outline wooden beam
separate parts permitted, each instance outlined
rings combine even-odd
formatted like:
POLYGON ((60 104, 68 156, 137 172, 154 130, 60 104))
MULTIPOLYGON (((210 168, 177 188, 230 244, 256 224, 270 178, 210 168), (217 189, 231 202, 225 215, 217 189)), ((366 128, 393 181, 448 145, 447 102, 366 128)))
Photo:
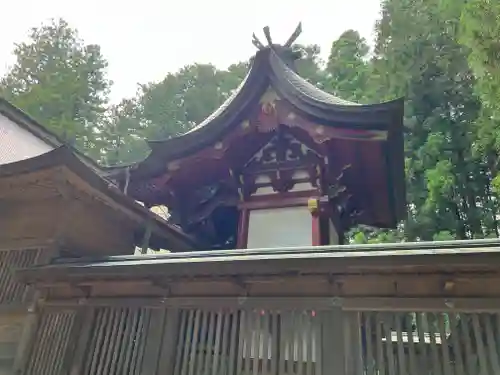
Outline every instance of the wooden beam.
MULTIPOLYGON (((421 311, 431 311, 496 312, 500 312, 500 299, 496 298, 406 298, 372 297, 345 298, 332 296, 310 297, 256 297, 238 296, 228 297, 210 296, 208 297, 173 297, 169 298, 161 297, 127 298, 103 298, 93 297, 86 300, 88 306, 101 307, 105 306, 124 307, 134 307, 138 306, 156 308, 197 308, 216 309, 225 308, 250 309, 255 308, 278 309, 316 309, 321 310, 339 307, 346 311, 406 311, 410 312, 421 311)), ((57 307, 74 306, 80 303, 81 299, 67 299, 63 300, 46 300, 41 303, 47 306, 57 307)))
POLYGON ((425 312, 444 312, 449 311, 460 312, 500 312, 500 299, 496 298, 401 298, 369 297, 361 297, 359 298, 346 298, 341 301, 344 310, 351 311, 392 311, 425 312))
MULTIPOLYGON (((263 308, 270 309, 285 309, 302 308, 327 309, 335 306, 339 306, 339 299, 334 297, 249 297, 243 296, 225 297, 212 296, 208 297, 175 297, 167 298, 161 297, 127 298, 102 298, 94 297, 86 299, 86 305, 98 307, 108 306, 121 307, 132 307, 171 308, 185 309, 188 308, 197 308, 218 309, 222 308, 239 309, 263 308)), ((79 299, 67 299, 63 300, 52 300, 44 301, 44 305, 57 307, 74 306, 79 303, 79 299)))
POLYGON ((146 254, 149 247, 149 243, 151 238, 152 233, 153 219, 149 217, 147 218, 146 219, 145 226, 145 230, 141 246, 141 252, 142 254, 146 254))
POLYGON ((39 239, 35 238, 20 238, 8 240, 3 240, 0 244, 0 251, 22 250, 35 249, 53 249, 55 245, 55 241, 52 237, 44 239, 44 238, 39 239))

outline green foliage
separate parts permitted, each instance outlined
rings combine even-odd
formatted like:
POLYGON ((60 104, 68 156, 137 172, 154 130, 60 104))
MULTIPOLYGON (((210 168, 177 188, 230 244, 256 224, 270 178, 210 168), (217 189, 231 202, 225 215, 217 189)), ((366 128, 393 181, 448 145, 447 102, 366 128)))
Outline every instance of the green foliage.
POLYGON ((478 92, 483 101, 483 104, 492 109, 497 117, 500 116, 500 25, 500 3, 495 1, 487 0, 473 0, 465 2, 463 6, 461 16, 461 42, 469 48, 469 61, 474 73, 478 79, 478 92))
POLYGON ((325 89, 344 99, 359 102, 363 101, 367 99, 367 94, 369 74, 369 63, 368 58, 369 48, 365 40, 361 37, 357 31, 352 30, 348 30, 341 35, 338 40, 333 42, 326 69, 327 73, 325 89))
POLYGON ((17 45, 14 51, 17 61, 0 83, 0 94, 17 106, 21 108, 40 122, 58 134, 67 142, 75 145, 95 157, 99 157, 101 143, 97 135, 106 109, 107 97, 111 83, 106 77, 105 70, 108 64, 101 54, 99 45, 86 45, 79 39, 77 31, 73 29, 63 20, 53 20, 48 24, 32 29, 28 41, 17 45))
POLYGON ((478 117, 480 105, 473 91, 475 81, 468 64, 466 50, 458 43, 457 22, 446 17, 450 14, 441 10, 438 0, 386 0, 383 4, 383 16, 377 28, 377 45, 375 65, 381 81, 391 90, 392 96, 404 94, 407 98, 407 127, 408 133, 406 138, 408 190, 409 210, 410 217, 405 228, 406 236, 409 240, 432 240, 435 234, 445 231, 455 233, 457 239, 481 237, 485 235, 481 208, 484 185, 477 182, 482 181, 483 163, 473 152, 475 121, 478 117))
POLYGON ((147 138, 161 139, 182 134, 201 122, 227 99, 242 80, 247 70, 245 64, 232 65, 227 71, 217 70, 215 66, 207 64, 196 64, 185 67, 175 74, 170 74, 160 82, 142 85, 137 100, 137 107, 138 115, 143 123, 147 138))

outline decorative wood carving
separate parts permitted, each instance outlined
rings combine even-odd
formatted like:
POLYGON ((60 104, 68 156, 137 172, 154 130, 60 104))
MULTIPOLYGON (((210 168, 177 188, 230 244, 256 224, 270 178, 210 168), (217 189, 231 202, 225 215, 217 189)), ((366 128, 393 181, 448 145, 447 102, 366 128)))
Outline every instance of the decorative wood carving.
POLYGON ((346 165, 336 179, 336 183, 328 185, 327 195, 330 206, 332 208, 331 217, 334 224, 339 234, 343 234, 348 229, 356 223, 358 218, 362 213, 356 205, 353 195, 347 188, 346 177, 351 166, 352 165, 346 165))
POLYGON ((243 169, 243 173, 245 186, 245 196, 253 194, 259 187, 270 186, 277 192, 283 193, 291 190, 297 182, 310 182, 312 186, 318 186, 318 172, 321 168, 324 159, 314 150, 298 140, 284 127, 279 127, 270 141, 256 153, 251 158, 246 164, 243 169), (309 176, 306 178, 296 178, 296 172, 304 171, 309 176), (266 176, 270 183, 259 183, 259 177, 266 176))

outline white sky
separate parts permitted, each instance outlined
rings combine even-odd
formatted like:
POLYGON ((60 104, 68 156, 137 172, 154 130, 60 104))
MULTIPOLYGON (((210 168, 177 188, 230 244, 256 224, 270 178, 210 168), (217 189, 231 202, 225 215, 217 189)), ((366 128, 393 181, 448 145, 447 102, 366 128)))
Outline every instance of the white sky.
POLYGON ((356 29, 368 40, 372 40, 374 24, 379 15, 380 0, 254 0, 250 1, 228 0, 143 0, 139 1, 89 0, 76 2, 72 0, 5 0, 6 4, 2 6, 5 15, 0 23, 0 75, 4 74, 9 64, 13 62, 12 53, 14 44, 25 39, 30 28, 39 25, 48 19, 62 17, 77 29, 86 43, 96 43, 101 46, 103 54, 109 62, 109 76, 114 82, 111 99, 116 102, 135 93, 138 82, 143 83, 160 80, 169 72, 174 72, 186 64, 197 62, 205 63, 210 62, 223 69, 232 63, 246 59, 256 52, 251 42, 251 36, 253 32, 265 43, 261 27, 270 26, 273 41, 280 43, 285 42, 300 20, 303 25, 303 32, 297 42, 304 44, 320 44, 324 57, 328 53, 331 43, 346 29, 356 29))

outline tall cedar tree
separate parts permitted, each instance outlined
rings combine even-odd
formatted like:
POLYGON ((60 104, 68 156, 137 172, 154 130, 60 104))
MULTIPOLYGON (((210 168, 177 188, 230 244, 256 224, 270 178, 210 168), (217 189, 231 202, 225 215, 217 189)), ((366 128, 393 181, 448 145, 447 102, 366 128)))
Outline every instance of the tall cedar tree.
POLYGON ((96 158, 100 157, 99 129, 105 110, 111 83, 106 77, 107 62, 102 56, 98 45, 85 45, 78 35, 77 31, 69 26, 64 20, 53 20, 49 23, 32 29, 28 41, 18 44, 14 51, 16 61, 8 73, 0 82, 0 94, 59 135, 67 142, 76 146, 96 158))

